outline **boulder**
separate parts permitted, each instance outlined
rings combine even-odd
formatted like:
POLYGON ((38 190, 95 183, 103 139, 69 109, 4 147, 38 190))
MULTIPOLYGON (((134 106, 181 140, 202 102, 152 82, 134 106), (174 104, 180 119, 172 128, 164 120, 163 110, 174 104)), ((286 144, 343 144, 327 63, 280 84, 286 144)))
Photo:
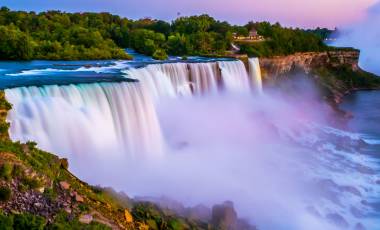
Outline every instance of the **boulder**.
POLYGON ((78 202, 84 202, 84 198, 78 194, 76 192, 75 196, 75 200, 78 202))
POLYGON ((69 183, 65 181, 61 181, 60 183, 59 181, 60 187, 64 190, 68 190, 70 188, 70 184, 69 183))
POLYGON ((84 224, 90 224, 92 222, 93 218, 93 216, 89 214, 84 214, 86 215, 81 215, 79 218, 79 222, 83 223, 84 224))

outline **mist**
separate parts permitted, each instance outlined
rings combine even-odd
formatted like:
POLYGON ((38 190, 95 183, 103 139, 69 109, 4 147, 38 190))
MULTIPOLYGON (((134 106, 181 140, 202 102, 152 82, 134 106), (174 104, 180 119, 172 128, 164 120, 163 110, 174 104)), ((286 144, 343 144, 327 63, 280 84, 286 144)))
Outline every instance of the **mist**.
POLYGON ((312 83, 307 81, 292 81, 290 86, 284 83, 282 89, 265 89, 263 94, 252 94, 231 92, 190 97, 164 98, 155 103, 146 95, 139 99, 135 95, 147 94, 136 83, 77 86, 47 86, 36 95, 32 96, 38 89, 32 88, 6 90, 7 99, 15 105, 10 114, 12 139, 24 141, 32 139, 43 149, 57 153, 61 156, 69 158, 70 170, 84 180, 92 184, 112 187, 133 197, 168 197, 189 206, 201 204, 209 206, 229 200, 233 202, 239 216, 245 218, 260 229, 290 229, 333 230, 362 224, 371 229, 377 221, 366 217, 371 211, 364 202, 374 193, 372 174, 365 170, 374 167, 371 159, 357 153, 360 140, 357 135, 328 126, 331 120, 329 107, 319 100, 317 91, 312 83), (139 151, 130 154, 131 149, 123 147, 132 143, 139 151), (350 211, 354 207, 361 215, 356 216, 350 211), (68 100, 61 100, 67 95, 74 95, 68 100), (119 137, 117 127, 124 129, 119 137))
POLYGON ((380 39, 379 41, 380 33, 380 3, 376 4, 367 10, 367 15, 364 19, 357 23, 339 29, 339 36, 336 42, 332 44, 336 46, 348 47, 352 47, 360 49, 361 53, 360 58, 360 66, 366 70, 374 73, 380 76, 380 39))

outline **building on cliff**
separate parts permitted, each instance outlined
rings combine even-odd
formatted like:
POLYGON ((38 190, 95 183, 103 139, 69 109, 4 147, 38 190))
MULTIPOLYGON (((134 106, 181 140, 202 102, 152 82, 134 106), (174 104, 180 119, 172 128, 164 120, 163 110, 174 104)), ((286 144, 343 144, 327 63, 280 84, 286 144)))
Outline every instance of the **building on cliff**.
POLYGON ((252 42, 265 41, 265 38, 263 36, 259 35, 256 29, 251 29, 248 34, 248 36, 243 36, 236 33, 233 33, 233 39, 237 41, 243 41, 252 42))

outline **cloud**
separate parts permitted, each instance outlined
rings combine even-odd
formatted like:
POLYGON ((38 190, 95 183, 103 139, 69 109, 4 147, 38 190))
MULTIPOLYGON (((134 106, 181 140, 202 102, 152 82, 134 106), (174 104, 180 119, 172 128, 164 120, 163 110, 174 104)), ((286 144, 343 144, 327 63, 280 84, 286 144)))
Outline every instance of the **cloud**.
POLYGON ((354 47, 361 50, 360 65, 364 69, 377 74, 380 75, 380 39, 379 41, 380 33, 380 1, 377 4, 368 9, 366 17, 358 23, 350 26, 345 27, 341 30, 340 35, 338 41, 333 45, 340 46, 354 47))

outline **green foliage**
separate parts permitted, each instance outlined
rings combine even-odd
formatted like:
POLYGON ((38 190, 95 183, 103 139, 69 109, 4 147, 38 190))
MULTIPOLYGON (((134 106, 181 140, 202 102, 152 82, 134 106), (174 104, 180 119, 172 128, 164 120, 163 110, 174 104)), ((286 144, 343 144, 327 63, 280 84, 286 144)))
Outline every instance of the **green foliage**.
POLYGON ((7 201, 11 198, 12 194, 12 190, 11 192, 10 188, 3 186, 4 187, 0 187, 0 201, 7 201))
POLYGON ((157 33, 153 31, 145 29, 137 29, 131 32, 131 46, 137 51, 144 54, 152 56, 156 50, 162 48, 165 42, 165 35, 160 33, 157 33))
POLYGON ((74 14, 64 13, 57 11, 50 11, 37 14, 31 12, 0 10, 0 59, 26 60, 35 59, 69 60, 86 59, 131 59, 119 46, 126 45, 128 20, 109 14, 74 14))
POLYGON ((78 219, 74 219, 70 218, 65 212, 61 212, 56 216, 54 221, 52 224, 46 225, 46 221, 43 217, 37 216, 27 213, 18 214, 12 215, 6 215, 0 212, 0 229, 3 230, 40 230, 44 229, 51 230, 109 230, 109 227, 99 223, 95 222, 88 224, 83 224, 78 221, 78 219))
POLYGON ((9 163, 5 162, 7 163, 4 163, 4 164, 0 166, 0 176, 2 179, 9 180, 12 178, 13 165, 9 163))
POLYGON ((53 188, 46 188, 44 191, 43 196, 44 194, 44 197, 51 201, 54 201, 57 197, 57 195, 56 190, 55 192, 53 188))
POLYGON ((266 40, 262 42, 240 42, 240 52, 244 53, 249 55, 247 56, 267 57, 279 55, 285 55, 292 54, 298 52, 316 52, 329 50, 329 47, 324 44, 322 37, 313 32, 307 31, 300 29, 286 28, 282 27, 279 23, 273 24, 267 22, 255 23, 251 22, 246 25, 247 28, 252 29, 256 29, 259 35, 265 36, 266 40))
POLYGON ((15 59, 27 60, 32 58, 33 54, 33 42, 31 37, 27 33, 23 32, 18 28, 12 24, 11 25, 5 26, 0 25, 0 59, 12 59, 17 60, 15 59))
POLYGON ((46 229, 51 230, 107 230, 112 229, 102 224, 96 222, 92 222, 89 224, 84 224, 80 223, 78 219, 73 219, 68 216, 68 214, 62 211, 55 218, 54 223, 46 227, 46 229))
POLYGON ((162 218, 163 214, 157 206, 151 203, 147 202, 142 202, 144 203, 139 203, 134 206, 132 210, 132 214, 134 218, 134 219, 142 221, 149 219, 153 219, 157 221, 155 222, 162 222, 162 218))
POLYGON ((161 49, 157 49, 157 51, 156 49, 152 56, 153 59, 160 60, 165 60, 169 57, 168 56, 165 51, 166 50, 161 49))
POLYGON ((34 230, 43 230, 45 225, 45 219, 39 216, 37 216, 27 213, 23 213, 25 214, 20 214, 14 215, 13 220, 13 229, 16 230, 23 230, 27 229, 34 230))
POLYGON ((314 70, 314 74, 315 74, 322 78, 323 81, 327 86, 337 84, 331 81, 338 80, 346 89, 350 89, 354 88, 359 89, 369 89, 380 88, 380 79, 375 75, 361 70, 353 71, 351 66, 340 66, 339 68, 331 67, 328 68, 324 67, 319 68, 314 70))
POLYGON ((168 38, 167 45, 168 52, 173 55, 186 55, 192 52, 192 46, 188 37, 182 34, 177 33, 172 35, 171 34, 168 38))
MULTIPOLYGON (((167 214, 154 204, 147 202, 144 202, 135 204, 132 210, 132 214, 134 219, 139 221, 144 222, 152 229, 170 229, 174 230, 193 229, 199 229, 199 226, 194 228, 190 227, 191 223, 187 223, 186 220, 167 214)), ((203 229, 205 228, 200 228, 203 229)))
POLYGON ((22 177, 22 184, 26 186, 27 188, 32 189, 36 189, 42 186, 41 180, 40 182, 38 179, 28 177, 24 177, 23 179, 22 177))
POLYGON ((336 30, 330 30, 326 28, 322 28, 318 27, 316 29, 312 29, 306 30, 306 32, 314 34, 322 39, 326 39, 330 37, 331 37, 332 34, 338 30, 334 29, 336 30))
POLYGON ((3 230, 13 230, 13 216, 7 216, 2 213, 0 209, 0 229, 3 230))
POLYGON ((207 15, 203 15, 187 17, 179 17, 171 23, 160 20, 155 20, 147 18, 135 21, 106 13, 65 13, 58 11, 50 11, 39 13, 18 11, 14 11, 4 8, 0 13, 0 59, 19 59, 23 60, 34 59, 72 60, 83 59, 126 59, 130 58, 121 47, 130 47, 141 53, 151 56, 156 53, 155 57, 161 59, 165 56, 162 50, 171 55, 221 55, 230 49, 233 33, 246 37, 251 29, 256 29, 257 33, 269 39, 260 45, 247 44, 243 45, 242 52, 253 56, 270 56, 282 54, 287 54, 300 51, 320 51, 326 48, 323 43, 323 39, 330 34, 330 30, 318 28, 314 30, 309 30, 286 28, 277 23, 273 25, 267 22, 251 22, 244 26, 233 26, 224 21, 219 21, 207 15))

